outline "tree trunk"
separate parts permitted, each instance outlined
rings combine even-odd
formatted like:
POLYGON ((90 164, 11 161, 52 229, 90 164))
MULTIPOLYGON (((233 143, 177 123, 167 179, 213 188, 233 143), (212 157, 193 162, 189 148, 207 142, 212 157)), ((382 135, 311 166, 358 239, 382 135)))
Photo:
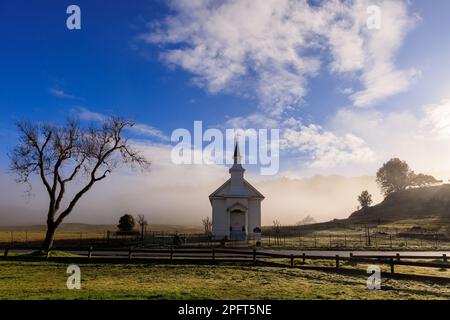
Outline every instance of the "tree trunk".
POLYGON ((45 239, 43 245, 42 249, 45 251, 49 251, 53 246, 54 239, 55 235, 56 227, 54 224, 55 223, 47 223, 47 230, 45 239))

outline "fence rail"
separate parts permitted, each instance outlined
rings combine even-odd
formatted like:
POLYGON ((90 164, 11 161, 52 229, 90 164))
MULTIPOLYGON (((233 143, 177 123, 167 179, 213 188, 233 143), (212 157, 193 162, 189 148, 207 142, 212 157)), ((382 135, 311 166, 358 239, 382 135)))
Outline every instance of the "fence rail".
POLYGON ((272 232, 263 233, 263 237, 261 242, 263 246, 274 247, 320 248, 382 248, 386 249, 409 248, 418 248, 422 249, 429 248, 450 248, 450 238, 437 234, 408 234, 410 235, 376 233, 369 235, 365 233, 350 233, 338 234, 332 233, 328 234, 324 233, 282 233, 276 234, 272 232))
MULTIPOLYGON (((277 234, 273 232, 265 231, 259 243, 262 247, 278 248, 283 247, 303 250, 310 249, 354 249, 373 248, 391 250, 417 249, 421 250, 430 249, 450 249, 450 237, 437 234, 419 234, 406 236, 401 234, 377 232, 372 234, 362 233, 306 233, 282 232, 277 234)), ((96 232, 69 232, 63 231, 56 234, 55 244, 59 246, 79 246, 90 245, 110 247, 119 246, 168 246, 173 245, 176 234, 172 232, 145 232, 143 236, 138 234, 124 235, 112 231, 96 232)), ((0 246, 38 246, 43 240, 46 232, 38 231, 0 231, 0 246)), ((177 236, 181 239, 181 244, 185 246, 208 247, 217 245, 219 241, 213 241, 209 236, 202 234, 192 234, 184 233, 177 236)), ((256 241, 249 241, 255 244, 256 241)))
MULTIPOLYGON (((447 254, 426 256, 414 255, 402 255, 398 253, 390 255, 356 255, 350 252, 349 256, 339 255, 311 255, 305 252, 301 254, 290 254, 259 251, 255 249, 251 250, 219 249, 215 248, 209 249, 177 249, 172 247, 169 249, 152 249, 136 248, 130 247, 128 250, 120 249, 95 248, 91 246, 87 248, 83 248, 63 249, 67 252, 81 255, 81 259, 91 260, 95 258, 113 258, 140 261, 144 260, 165 259, 172 261, 177 258, 189 259, 193 260, 198 259, 211 261, 245 259, 256 263, 258 259, 263 259, 267 258, 276 259, 287 259, 290 267, 294 267, 296 261, 300 261, 300 265, 305 264, 306 260, 334 260, 336 269, 341 268, 341 262, 380 264, 385 264, 390 266, 391 273, 394 274, 396 265, 446 269, 450 267, 447 254)), ((10 248, 6 247, 3 253, 2 259, 20 259, 20 256, 10 256, 10 248)), ((47 252, 41 251, 41 256, 30 256, 27 258, 38 258, 51 259, 51 251, 47 252)), ((65 257, 69 261, 72 257, 65 257)))

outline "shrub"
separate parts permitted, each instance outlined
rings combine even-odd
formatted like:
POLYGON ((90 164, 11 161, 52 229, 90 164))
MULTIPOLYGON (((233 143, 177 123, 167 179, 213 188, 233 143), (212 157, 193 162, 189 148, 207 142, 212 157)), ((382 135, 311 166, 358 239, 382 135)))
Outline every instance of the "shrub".
POLYGON ((132 215, 126 214, 120 218, 118 226, 117 226, 120 231, 123 232, 129 232, 133 230, 135 225, 135 221, 132 215))

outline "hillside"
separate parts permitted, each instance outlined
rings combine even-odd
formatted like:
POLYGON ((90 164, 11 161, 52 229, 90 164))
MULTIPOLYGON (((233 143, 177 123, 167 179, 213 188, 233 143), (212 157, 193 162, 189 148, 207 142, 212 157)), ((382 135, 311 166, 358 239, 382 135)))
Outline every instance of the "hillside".
POLYGON ((364 210, 359 210, 351 214, 348 221, 353 223, 368 222, 374 222, 378 223, 410 219, 421 219, 435 217, 450 218, 450 183, 445 185, 410 189, 392 194, 379 204, 364 210))

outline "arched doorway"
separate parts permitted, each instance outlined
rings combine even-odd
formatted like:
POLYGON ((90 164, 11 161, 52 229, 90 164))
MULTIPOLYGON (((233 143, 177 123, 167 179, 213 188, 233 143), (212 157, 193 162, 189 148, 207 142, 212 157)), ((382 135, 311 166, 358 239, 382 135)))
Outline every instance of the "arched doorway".
POLYGON ((246 240, 246 222, 245 211, 239 210, 234 210, 230 212, 230 240, 235 241, 242 241, 246 240))

